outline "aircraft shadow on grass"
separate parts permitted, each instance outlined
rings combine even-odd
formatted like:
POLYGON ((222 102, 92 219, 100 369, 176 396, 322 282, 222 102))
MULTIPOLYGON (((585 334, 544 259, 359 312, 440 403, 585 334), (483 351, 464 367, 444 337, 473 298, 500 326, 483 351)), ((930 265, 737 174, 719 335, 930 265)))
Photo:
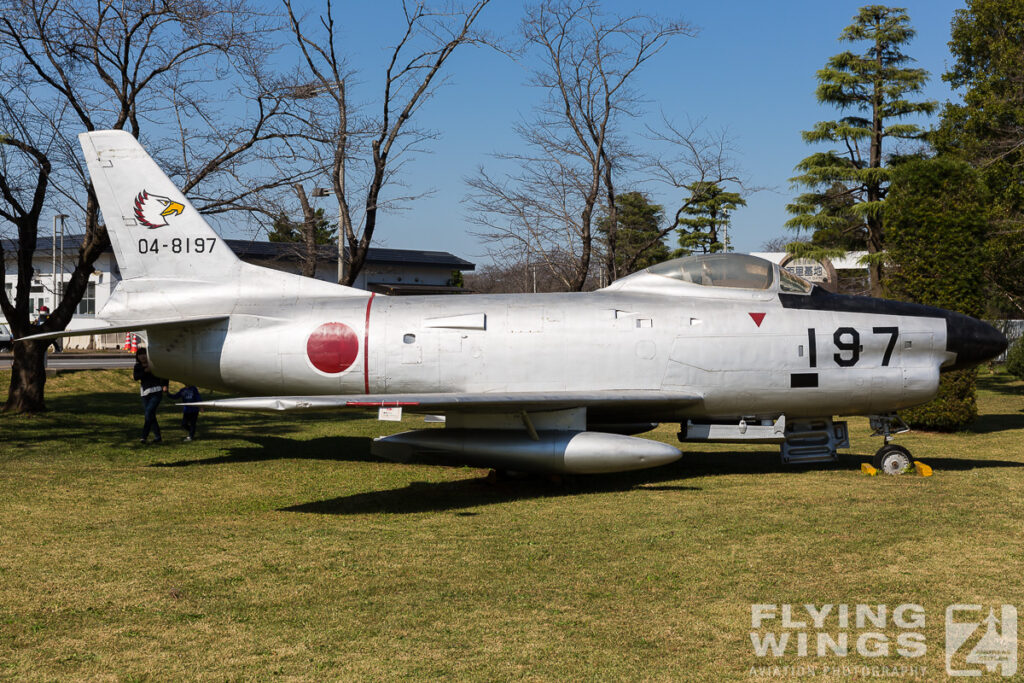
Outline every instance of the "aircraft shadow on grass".
MULTIPOLYGON (((792 466, 781 464, 777 449, 767 448, 762 451, 737 453, 684 451, 683 458, 673 464, 657 468, 615 474, 568 477, 556 482, 540 476, 503 479, 493 482, 483 476, 440 482, 413 482, 403 487, 380 491, 372 491, 280 508, 284 512, 345 515, 387 513, 399 514, 464 510, 481 506, 536 498, 569 496, 632 490, 643 491, 700 491, 700 487, 679 482, 705 476, 768 474, 798 474, 816 470, 859 470, 861 462, 870 461, 870 455, 844 454, 838 462, 792 466)), ((154 462, 151 467, 178 467, 260 462, 275 460, 298 459, 346 462, 365 462, 388 463, 370 455, 371 438, 365 437, 323 437, 302 441, 276 436, 251 437, 251 445, 230 448, 222 455, 206 458, 154 462)), ((1000 460, 930 457, 922 455, 922 459, 939 471, 964 471, 979 468, 1002 467, 1024 467, 1024 463, 1000 460)), ((461 512, 466 517, 477 513, 461 512)))
POLYGON ((1024 410, 1018 413, 1000 414, 986 414, 980 415, 970 427, 970 432, 984 434, 1004 431, 1024 429, 1024 410))
POLYGON ((1016 378, 1005 374, 993 376, 982 376, 978 378, 978 388, 987 390, 1002 394, 1019 396, 1024 394, 1024 385, 1021 385, 1016 378))
POLYGON ((540 498, 574 496, 639 489, 644 490, 689 492, 700 491, 700 487, 682 485, 674 482, 688 475, 671 466, 646 471, 564 478, 557 481, 538 476, 501 479, 493 482, 486 476, 478 476, 454 481, 434 482, 412 482, 401 488, 367 492, 279 508, 283 512, 341 515, 376 514, 382 513, 397 514, 455 511, 460 516, 472 516, 479 513, 464 510, 489 505, 540 498))
MULTIPOLYGON (((379 459, 370 455, 369 448, 370 439, 363 437, 323 437, 307 440, 298 440, 276 436, 250 437, 252 445, 228 448, 226 453, 215 457, 157 462, 150 465, 152 467, 179 467, 199 465, 216 465, 236 463, 246 463, 288 459, 318 460, 348 462, 379 462, 379 459)), ((235 436, 226 436, 225 438, 238 438, 235 436)))
MULTIPOLYGON (((700 487, 675 483, 682 480, 703 476, 774 473, 795 474, 819 469, 856 470, 871 456, 846 455, 838 463, 797 466, 781 464, 777 450, 752 453, 688 452, 677 463, 653 469, 614 474, 571 477, 557 483, 537 477, 490 482, 486 476, 436 483, 414 482, 402 488, 362 493, 284 507, 280 511, 340 515, 384 513, 397 514, 448 511, 534 498, 577 495, 633 490, 642 491, 700 491, 700 487)), ((1010 461, 976 460, 957 458, 929 458, 927 462, 940 470, 953 471, 992 467, 1024 467, 1024 463, 1010 461)))

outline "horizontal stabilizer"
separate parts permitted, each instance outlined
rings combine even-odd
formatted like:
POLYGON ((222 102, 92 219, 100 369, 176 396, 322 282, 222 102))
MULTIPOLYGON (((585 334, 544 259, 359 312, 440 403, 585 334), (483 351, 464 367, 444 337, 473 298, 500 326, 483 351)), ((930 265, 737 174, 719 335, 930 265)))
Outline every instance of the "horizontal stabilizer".
POLYGON ((67 329, 61 331, 37 334, 22 337, 14 341, 49 340, 65 337, 122 332, 135 332, 144 330, 163 329, 170 329, 195 326, 227 320, 229 316, 225 315, 200 317, 142 321, 87 328, 67 329))
POLYGON ((504 412, 512 410, 542 410, 547 411, 581 407, 598 407, 607 408, 624 407, 669 408, 697 402, 703 398, 699 394, 650 390, 606 391, 568 391, 489 393, 428 393, 255 397, 217 400, 191 404, 211 408, 235 410, 278 411, 298 410, 307 411, 324 411, 353 408, 401 407, 412 413, 436 413, 448 410, 463 412, 504 412))

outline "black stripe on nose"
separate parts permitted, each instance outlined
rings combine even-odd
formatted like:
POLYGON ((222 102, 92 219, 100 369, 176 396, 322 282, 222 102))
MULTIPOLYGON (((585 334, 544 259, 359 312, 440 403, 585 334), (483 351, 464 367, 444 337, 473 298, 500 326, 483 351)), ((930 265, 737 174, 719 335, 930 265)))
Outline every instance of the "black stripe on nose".
POLYGON ((942 371, 967 369, 998 356, 1007 349, 1008 341, 1004 334, 993 326, 981 321, 959 313, 946 312, 947 338, 946 351, 956 353, 956 361, 951 365, 943 366, 942 371))

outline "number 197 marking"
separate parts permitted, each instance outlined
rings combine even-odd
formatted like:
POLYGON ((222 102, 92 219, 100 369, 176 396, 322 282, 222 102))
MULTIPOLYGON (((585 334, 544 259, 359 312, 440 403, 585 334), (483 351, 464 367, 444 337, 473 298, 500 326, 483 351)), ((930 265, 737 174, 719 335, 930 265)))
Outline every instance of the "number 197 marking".
MULTIPOLYGON (((861 356, 860 333, 853 327, 839 327, 833 333, 833 343, 838 352, 833 355, 834 362, 841 367, 852 367, 859 362, 861 356)), ((899 335, 899 327, 872 327, 872 333, 878 335, 890 335, 882 357, 881 366, 889 366, 899 335)), ((815 328, 808 328, 809 362, 810 367, 817 367, 817 354, 815 328)))

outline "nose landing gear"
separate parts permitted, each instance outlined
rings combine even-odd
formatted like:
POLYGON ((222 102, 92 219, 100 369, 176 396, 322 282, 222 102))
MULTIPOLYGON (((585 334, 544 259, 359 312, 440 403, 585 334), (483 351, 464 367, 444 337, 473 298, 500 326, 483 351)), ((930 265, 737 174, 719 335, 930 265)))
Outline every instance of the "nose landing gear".
POLYGON ((892 443, 894 433, 903 433, 909 431, 909 426, 896 414, 870 416, 870 426, 874 429, 872 436, 883 436, 885 444, 875 454, 872 461, 874 467, 885 474, 894 475, 900 474, 905 470, 913 465, 913 459, 908 449, 892 443))

